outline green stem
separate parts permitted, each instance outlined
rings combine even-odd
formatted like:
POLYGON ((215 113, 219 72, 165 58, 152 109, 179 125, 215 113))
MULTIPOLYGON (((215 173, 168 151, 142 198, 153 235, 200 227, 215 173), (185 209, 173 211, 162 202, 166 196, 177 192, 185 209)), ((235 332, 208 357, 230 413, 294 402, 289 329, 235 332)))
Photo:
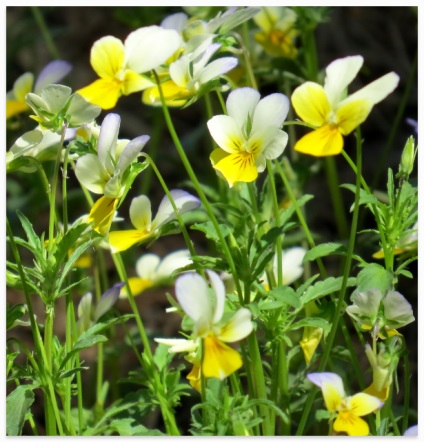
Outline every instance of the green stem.
MULTIPOLYGON (((249 353, 251 360, 251 367, 250 365, 252 385, 254 392, 254 398, 267 400, 267 396, 264 372, 258 341, 255 333, 251 333, 247 338, 249 353)), ((263 419, 262 424, 262 431, 264 436, 269 436, 273 435, 273 430, 272 432, 273 425, 270 418, 270 411, 268 407, 264 405, 260 405, 260 414, 263 419)))
POLYGON ((335 217, 340 238, 348 238, 348 224, 347 219, 340 188, 339 183, 338 174, 334 157, 326 157, 325 162, 327 179, 333 206, 335 217))
MULTIPOLYGON (((411 377, 409 360, 407 352, 403 358, 404 362, 404 398, 403 411, 402 416, 403 414, 402 427, 402 434, 404 434, 408 427, 409 408, 410 396, 410 375, 411 377)), ((405 346, 405 341, 404 344, 405 346)))
POLYGON ((206 210, 214 226, 222 247, 225 256, 233 276, 240 302, 242 302, 242 292, 236 269, 235 264, 228 245, 223 234, 210 204, 192 168, 177 134, 174 126, 161 88, 159 79, 155 71, 154 73, 160 94, 162 104, 162 108, 169 132, 183 164, 198 194, 200 199, 206 210))
POLYGON ((127 294, 127 298, 133 312, 144 348, 145 359, 142 360, 149 366, 145 367, 146 371, 152 375, 152 381, 154 382, 156 394, 158 399, 166 429, 169 435, 176 436, 180 435, 175 419, 175 416, 173 412, 169 407, 166 397, 166 391, 160 380, 158 371, 155 366, 147 334, 138 311, 136 303, 129 284, 124 264, 120 253, 111 254, 121 281, 125 282, 127 294))
POLYGON ((31 9, 34 17, 44 39, 46 43, 48 49, 53 58, 60 59, 60 55, 58 50, 50 33, 46 25, 44 18, 39 9, 39 7, 33 6, 31 9))
MULTIPOLYGON (((334 315, 334 319, 332 325, 320 363, 317 372, 323 372, 327 364, 336 334, 342 312, 347 285, 348 277, 349 277, 356 236, 359 210, 359 199, 361 187, 362 153, 362 142, 360 129, 359 126, 356 130, 357 163, 356 186, 354 206, 348 250, 345 262, 342 284, 334 315)), ((312 389, 308 395, 296 435, 302 435, 312 406, 313 401, 317 391, 316 389, 312 389)))
MULTIPOLYGON (((50 378, 52 374, 52 359, 53 353, 52 349, 53 341, 54 304, 46 304, 46 315, 44 333, 44 345, 46 357, 47 367, 46 367, 50 378)), ((46 434, 51 436, 53 435, 57 435, 55 419, 54 416, 53 405, 48 396, 45 401, 46 434)))

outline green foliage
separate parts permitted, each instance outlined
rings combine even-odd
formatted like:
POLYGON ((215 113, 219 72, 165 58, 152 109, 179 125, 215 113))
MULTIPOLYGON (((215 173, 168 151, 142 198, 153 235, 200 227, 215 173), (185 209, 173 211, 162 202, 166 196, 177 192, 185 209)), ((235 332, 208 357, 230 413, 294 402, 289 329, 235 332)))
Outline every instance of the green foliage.
POLYGON ((26 419, 26 415, 29 411, 35 399, 33 391, 34 386, 30 385, 19 385, 14 391, 7 396, 6 403, 6 436, 20 436, 22 432, 22 429, 26 419))

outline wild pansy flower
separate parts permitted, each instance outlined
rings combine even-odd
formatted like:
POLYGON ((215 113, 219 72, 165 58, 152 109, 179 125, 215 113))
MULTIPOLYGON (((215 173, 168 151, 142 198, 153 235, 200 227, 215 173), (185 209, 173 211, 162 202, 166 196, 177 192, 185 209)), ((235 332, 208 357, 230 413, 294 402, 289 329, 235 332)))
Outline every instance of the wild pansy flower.
POLYGON ((297 54, 297 50, 294 44, 294 40, 299 33, 295 27, 295 23, 297 19, 297 15, 292 9, 285 7, 270 7, 262 7, 259 13, 256 14, 253 19, 257 25, 261 28, 261 31, 255 34, 255 39, 264 49, 266 53, 272 56, 279 57, 295 58, 297 54))
POLYGON ((118 136, 120 124, 120 115, 110 113, 103 119, 97 142, 97 154, 86 154, 79 158, 76 164, 75 173, 81 184, 94 193, 104 195, 93 206, 89 215, 88 222, 94 223, 94 229, 103 235, 109 230, 118 202, 130 180, 136 178, 130 174, 130 167, 146 144, 150 137, 146 135, 140 136, 132 140, 118 140, 118 136))
POLYGON ((300 118, 315 129, 312 132, 302 137, 295 145, 294 150, 307 154, 319 157, 339 154, 342 150, 344 144, 343 137, 349 134, 362 123, 366 120, 374 105, 386 98, 396 87, 399 81, 399 76, 393 72, 389 73, 378 79, 348 97, 346 91, 348 85, 352 82, 357 75, 363 63, 363 56, 349 56, 333 61, 326 69, 324 87, 319 84, 309 81, 296 88, 291 97, 293 107, 300 118))
MULTIPOLYGON (((173 272, 192 263, 189 251, 185 249, 169 253, 161 259, 159 256, 153 253, 149 253, 145 254, 136 261, 135 268, 138 277, 129 277, 128 282, 131 289, 131 293, 135 296, 145 291, 146 289, 170 283, 173 272)), ((121 292, 121 297, 127 297, 125 286, 121 292)))
POLYGON ((389 337, 398 334, 397 329, 415 321, 410 303, 398 291, 389 291, 384 297, 379 289, 371 289, 363 292, 354 292, 351 297, 353 304, 347 307, 346 311, 359 325, 363 330, 372 330, 372 333, 383 338, 389 337))
POLYGON ((29 110, 30 108, 25 98, 28 93, 33 92, 38 95, 43 88, 50 84, 56 83, 63 79, 71 70, 73 66, 65 61, 57 60, 49 63, 43 68, 34 84, 34 75, 29 72, 23 74, 14 82, 13 89, 6 94, 6 119, 8 119, 15 115, 29 110))
POLYGON ((224 319, 224 309, 226 294, 223 282, 214 271, 206 271, 212 287, 211 292, 208 285, 202 276, 192 272, 185 274, 177 278, 175 286, 176 297, 182 308, 187 315, 193 322, 194 339, 202 338, 203 342, 202 349, 203 353, 201 369, 204 376, 223 379, 241 367, 242 361, 240 354, 226 344, 242 340, 250 334, 253 328, 250 311, 245 308, 240 308, 228 319, 224 319))
POLYGON ((113 108, 121 95, 127 95, 141 91, 155 84, 146 75, 142 75, 154 69, 163 63, 180 47, 181 37, 175 30, 162 28, 158 26, 149 26, 138 29, 129 34, 124 43, 116 37, 106 36, 96 41, 91 49, 90 62, 94 70, 100 78, 77 92, 87 100, 105 109, 113 108))
POLYGON ((251 88, 246 87, 234 90, 229 95, 226 102, 227 115, 218 115, 209 120, 207 124, 211 135, 219 147, 213 151, 210 157, 214 168, 223 175, 231 188, 237 182, 251 182, 257 179, 258 173, 265 169, 267 159, 275 159, 283 153, 288 140, 288 135, 280 129, 289 109, 289 100, 284 94, 275 93, 261 99, 259 92, 251 88))
MULTIPOLYGON (((393 253, 396 255, 402 254, 407 252, 416 251, 418 247, 418 220, 411 228, 405 231, 403 235, 398 241, 395 245, 393 253)), ((380 259, 384 259, 384 253, 383 248, 373 254, 373 258, 380 259)))
MULTIPOLYGON (((282 250, 282 285, 289 285, 296 281, 297 279, 301 277, 304 271, 303 264, 303 258, 306 254, 306 250, 302 247, 293 247, 286 249, 282 250)), ((276 253, 273 260, 273 271, 276 282, 278 279, 278 258, 276 253)), ((267 277, 265 273, 264 278, 267 282, 267 277)))
MULTIPOLYGON (((149 199, 146 195, 141 195, 132 200, 129 210, 130 219, 135 228, 134 230, 114 231, 110 232, 108 240, 112 253, 116 253, 126 250, 132 246, 154 238, 161 233, 161 229, 177 218, 170 200, 167 195, 163 198, 160 204, 155 218, 152 220, 151 204, 149 199)), ((170 191, 171 196, 179 213, 179 215, 197 208, 200 206, 200 200, 185 191, 176 189, 170 191)))
POLYGON ((119 298, 119 294, 124 284, 123 282, 119 282, 105 292, 100 298, 95 307, 93 305, 93 297, 90 292, 86 293, 81 299, 79 303, 77 312, 78 314, 78 318, 77 327, 80 333, 84 332, 100 319, 107 311, 109 311, 119 298))
MULTIPOLYGON (((188 99, 194 96, 200 91, 202 87, 207 85, 211 86, 211 82, 223 75, 235 67, 239 61, 234 57, 222 57, 210 62, 210 60, 221 47, 220 43, 211 43, 212 36, 192 52, 186 53, 169 65, 169 74, 171 79, 160 85, 167 104, 171 106, 181 106, 187 103, 188 99)), ((159 89, 157 86, 145 90, 143 94, 143 102, 147 104, 161 104, 159 89)))
POLYGON ((346 396, 342 380, 340 376, 334 373, 326 372, 321 373, 311 373, 307 375, 308 380, 315 384, 321 389, 326 407, 333 415, 332 419, 335 419, 333 423, 333 430, 337 432, 344 432, 351 436, 365 436, 369 434, 369 428, 367 422, 360 417, 378 410, 383 406, 383 402, 375 397, 365 393, 358 393, 352 396, 346 396))

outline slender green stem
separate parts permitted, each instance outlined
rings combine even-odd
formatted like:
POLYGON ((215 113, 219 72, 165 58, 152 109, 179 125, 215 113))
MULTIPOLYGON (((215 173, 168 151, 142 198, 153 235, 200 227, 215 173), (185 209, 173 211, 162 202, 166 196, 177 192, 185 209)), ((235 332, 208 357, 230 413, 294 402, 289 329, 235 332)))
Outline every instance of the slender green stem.
POLYGON ((402 434, 404 434, 408 427, 409 410, 410 396, 410 379, 411 375, 408 355, 406 352, 403 358, 404 364, 404 395, 403 414, 402 412, 403 417, 402 424, 402 434))
MULTIPOLYGON (((252 385, 254 390, 254 398, 267 400, 267 395, 263 365, 259 348, 259 344, 255 333, 252 333, 247 337, 251 366, 250 365, 252 385)), ((262 427, 263 436, 269 436, 273 435, 273 425, 270 418, 270 411, 268 407, 260 404, 260 414, 263 418, 262 427)))
POLYGON ((164 387, 161 382, 156 368, 154 363, 153 356, 147 334, 138 311, 136 303, 130 287, 122 258, 119 253, 111 255, 120 278, 126 285, 127 298, 134 314, 137 325, 144 348, 145 359, 142 360, 148 364, 148 366, 144 368, 151 374, 155 387, 157 397, 162 413, 166 429, 169 435, 176 436, 180 434, 175 420, 175 416, 172 409, 169 408, 164 387))
POLYGON ((347 238, 349 229, 342 197, 340 188, 339 183, 338 174, 334 157, 326 157, 325 162, 328 185, 332 201, 335 217, 340 238, 347 238))
MULTIPOLYGON (((243 40, 240 35, 236 33, 232 33, 236 38, 242 50, 245 66, 248 76, 249 82, 252 88, 257 90, 258 88, 257 84, 250 59, 250 53, 248 49, 246 47, 243 40)), ((245 37, 245 41, 248 41, 247 36, 248 27, 247 29, 248 23, 246 22, 244 23, 244 27, 243 29, 245 37)))
POLYGON ((47 27, 43 16, 38 6, 32 6, 31 9, 37 24, 46 43, 48 49, 53 58, 60 59, 60 55, 58 50, 50 33, 47 27))
MULTIPOLYGON (((96 381, 96 403, 95 407, 97 412, 99 416, 103 414, 103 396, 102 392, 103 386, 103 376, 104 360, 103 343, 101 342, 97 344, 97 363, 96 368, 97 372, 96 381)), ((101 297, 102 291, 99 266, 97 265, 94 271, 95 295, 96 303, 98 303, 101 297)))
POLYGON ((61 138, 57 149, 58 149, 53 175, 50 196, 50 202, 49 225, 49 251, 53 248, 54 242, 54 226, 56 221, 56 197, 57 187, 59 176, 62 152, 62 148, 66 132, 67 127, 67 123, 64 123, 62 129, 61 134, 61 138))
MULTIPOLYGON (((361 187, 362 153, 362 142, 360 129, 359 126, 356 130, 357 163, 356 186, 354 207, 347 256, 345 262, 342 285, 336 307, 332 326, 327 340, 325 349, 318 368, 317 372, 323 372, 327 364, 339 324, 339 320, 341 316, 347 285, 348 277, 349 277, 356 236, 359 211, 359 199, 361 187)), ((302 435, 312 406, 313 401, 317 391, 316 389, 312 389, 308 395, 296 435, 302 435)))
POLYGON ((198 194, 200 199, 206 210, 214 226, 222 247, 225 256, 233 276, 240 302, 242 302, 242 292, 235 265, 232 255, 212 208, 194 172, 174 127, 162 90, 159 79, 155 71, 154 73, 160 94, 164 116, 173 141, 183 164, 198 194))

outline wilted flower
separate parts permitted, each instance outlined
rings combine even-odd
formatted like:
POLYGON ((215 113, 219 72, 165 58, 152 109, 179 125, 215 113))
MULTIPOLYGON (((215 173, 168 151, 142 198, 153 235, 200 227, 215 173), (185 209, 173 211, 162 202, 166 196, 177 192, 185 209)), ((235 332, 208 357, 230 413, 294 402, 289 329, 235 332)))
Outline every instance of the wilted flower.
MULTIPOLYGON (((130 220, 136 229, 130 230, 110 232, 108 240, 112 253, 116 253, 126 250, 132 246, 153 238, 160 233, 161 229, 167 224, 176 219, 176 215, 170 200, 166 195, 163 199, 160 204, 155 218, 152 220, 151 204, 149 199, 146 195, 142 195, 132 200, 129 211, 130 220)), ((170 192, 176 207, 180 214, 195 209, 200 206, 200 200, 187 192, 182 190, 173 190, 170 192)))
POLYGON ((261 99, 258 91, 247 87, 234 90, 228 96, 226 104, 228 115, 218 115, 209 120, 207 124, 211 135, 219 147, 213 151, 210 157, 214 168, 224 176, 230 186, 239 181, 248 182, 256 180, 258 173, 263 171, 266 166, 266 159, 274 159, 281 155, 287 145, 288 135, 280 129, 289 109, 289 100, 284 94, 275 93, 261 99))
POLYGON ((363 63, 363 56, 349 56, 332 62, 326 69, 326 74, 324 87, 319 84, 309 81, 296 88, 291 97, 293 106, 296 112, 303 121, 312 126, 315 130, 301 138, 294 147, 296 151, 319 157, 339 154, 343 148, 343 137, 349 134, 362 123, 366 120, 374 105, 386 98, 396 87, 399 81, 399 76, 393 72, 389 73, 378 79, 348 97, 346 91, 348 85, 352 82, 358 73, 363 63))
POLYGON ((384 404, 377 398, 365 393, 358 393, 352 396, 346 396, 344 389, 343 382, 340 376, 334 373, 326 372, 322 373, 311 373, 307 375, 308 380, 315 384, 321 389, 327 410, 334 414, 333 430, 337 432, 344 432, 351 436, 365 436, 369 434, 369 428, 367 422, 360 417, 371 413, 381 408, 384 404))

